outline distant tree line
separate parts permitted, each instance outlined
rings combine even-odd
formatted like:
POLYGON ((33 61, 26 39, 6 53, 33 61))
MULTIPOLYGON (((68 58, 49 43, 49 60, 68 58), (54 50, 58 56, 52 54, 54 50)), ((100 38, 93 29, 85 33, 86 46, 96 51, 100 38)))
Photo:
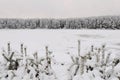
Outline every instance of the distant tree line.
POLYGON ((80 18, 75 18, 59 19, 9 19, 3 18, 5 19, 0 19, 0 29, 120 29, 120 16, 105 16, 101 17, 96 17, 80 18))

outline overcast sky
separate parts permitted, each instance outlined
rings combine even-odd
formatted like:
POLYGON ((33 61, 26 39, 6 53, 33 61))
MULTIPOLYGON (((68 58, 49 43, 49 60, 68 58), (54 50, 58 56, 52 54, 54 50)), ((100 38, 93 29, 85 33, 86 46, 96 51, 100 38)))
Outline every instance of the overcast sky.
POLYGON ((3 18, 58 18, 81 17, 97 16, 110 15, 120 15, 120 0, 0 0, 0 17, 3 18))

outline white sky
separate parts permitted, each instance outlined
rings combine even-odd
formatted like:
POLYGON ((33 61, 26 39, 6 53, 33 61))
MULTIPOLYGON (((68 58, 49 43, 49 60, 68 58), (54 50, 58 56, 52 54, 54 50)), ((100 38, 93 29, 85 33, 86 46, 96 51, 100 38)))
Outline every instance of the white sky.
POLYGON ((95 16, 112 15, 120 15, 120 0, 0 0, 0 17, 3 18, 58 18, 81 17, 95 16))

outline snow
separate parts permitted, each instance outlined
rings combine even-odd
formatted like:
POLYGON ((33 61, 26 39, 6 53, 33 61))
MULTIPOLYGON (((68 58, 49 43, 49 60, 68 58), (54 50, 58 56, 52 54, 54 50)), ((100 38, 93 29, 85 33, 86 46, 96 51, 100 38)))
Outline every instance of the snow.
MULTIPOLYGON (((0 33, 0 39, 1 37, 0 44, 0 48, 1 48, 0 52, 2 53, 2 50, 6 50, 7 48, 7 43, 10 42, 12 51, 14 51, 18 54, 20 54, 20 44, 23 43, 27 49, 27 53, 29 57, 29 58, 33 58, 29 56, 33 55, 36 52, 38 52, 39 58, 44 58, 46 54, 45 48, 47 45, 49 49, 52 53, 51 52, 52 62, 52 68, 50 72, 52 72, 55 74, 51 76, 46 75, 45 73, 41 73, 40 78, 42 80, 69 80, 72 74, 68 70, 69 66, 71 65, 72 61, 68 53, 70 53, 70 55, 75 57, 78 56, 78 40, 80 40, 80 50, 81 56, 85 56, 91 49, 91 45, 95 46, 95 48, 100 48, 102 44, 103 46, 105 43, 107 51, 106 54, 110 53, 114 53, 115 54, 111 54, 109 62, 116 58, 120 59, 120 53, 119 55, 120 49, 120 34, 119 36, 120 32, 119 30, 36 30, 31 30, 27 29, 23 30, 9 30, 5 29, 7 30, 1 30, 0 33)), ((15 75, 12 73, 12 70, 10 71, 5 70, 4 73, 2 73, 5 68, 2 71, 2 69, 4 65, 3 64, 5 61, 3 57, 4 56, 0 56, 0 75, 1 73, 0 78, 2 80, 21 80, 21 77, 23 77, 23 80, 30 80, 30 75, 32 75, 35 73, 36 73, 33 67, 28 67, 31 71, 28 76, 25 72, 25 70, 23 66, 25 66, 27 57, 25 57, 22 63, 24 64, 19 67, 17 71, 13 71, 16 75, 13 79, 11 77, 15 75), (1 77, 7 75, 5 74, 9 74, 9 79, 1 78, 1 77)), ((105 80, 99 76, 101 76, 101 73, 98 71, 96 71, 101 69, 99 67, 94 70, 89 72, 90 73, 85 73, 82 75, 77 74, 76 76, 73 76, 73 80, 105 80)), ((108 73, 113 75, 114 76, 108 79, 111 80, 119 80, 116 76, 118 77, 120 73, 120 70, 118 70, 120 66, 120 62, 114 69, 114 74, 111 73, 112 69, 112 66, 110 66, 106 67, 105 72, 107 75, 108 73)), ((95 68, 96 58, 93 54, 93 59, 91 60, 87 60, 86 64, 84 65, 89 65, 95 68)), ((41 68, 39 69, 43 70, 45 66, 46 65, 42 66, 40 66, 41 68)), ((35 77, 33 75, 34 79, 35 80, 35 77)), ((96 49, 95 53, 97 51, 96 49)), ((110 65, 110 64, 111 63, 107 64, 110 65)), ((45 63, 44 61, 43 64, 45 63)))

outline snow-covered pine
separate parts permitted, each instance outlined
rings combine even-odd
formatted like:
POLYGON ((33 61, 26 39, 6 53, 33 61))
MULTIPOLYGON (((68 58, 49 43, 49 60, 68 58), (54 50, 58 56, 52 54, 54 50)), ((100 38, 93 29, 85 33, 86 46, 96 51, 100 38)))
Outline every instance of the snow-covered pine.
MULTIPOLYGON (((93 44, 84 56, 80 55, 83 54, 79 51, 81 50, 80 46, 83 47, 79 44, 79 40, 78 43, 78 49, 76 55, 73 54, 73 55, 69 53, 71 60, 70 67, 69 64, 67 63, 62 64, 64 65, 54 64, 53 65, 52 53, 49 49, 47 45, 45 48, 45 56, 38 56, 39 52, 36 52, 32 55, 30 55, 23 45, 18 53, 12 49, 10 49, 10 52, 12 52, 8 55, 9 52, 7 48, 7 50, 3 50, 2 54, 0 54, 6 61, 8 63, 2 62, 0 60, 0 70, 1 68, 0 75, 0 79, 3 80, 27 80, 25 79, 32 80, 58 80, 59 74, 64 73, 65 71, 60 71, 60 67, 62 67, 66 69, 67 72, 67 69, 68 69, 69 74, 66 72, 66 73, 65 76, 59 76, 62 77, 67 77, 65 80, 69 79, 74 80, 112 80, 119 80, 120 78, 120 70, 119 68, 120 64, 120 60, 118 56, 115 56, 114 58, 111 56, 115 55, 114 52, 108 52, 105 46, 104 48, 102 44, 99 48, 94 45, 93 44), (16 67, 15 62, 16 62, 19 64, 16 69, 15 67, 16 67), (55 69, 55 66, 57 66, 59 67, 55 69), (66 75, 70 75, 68 77, 66 75), (8 67, 11 66, 11 68, 8 67), (54 71, 57 70, 59 71, 54 71), (67 67, 69 66, 69 68, 67 67), (65 68, 66 66, 67 68, 65 68), (22 55, 24 56, 21 56, 22 55), (58 73, 59 72, 61 73, 58 73)), ((59 57, 61 57, 60 55, 59 57)), ((62 68, 61 70, 63 70, 62 68)))

